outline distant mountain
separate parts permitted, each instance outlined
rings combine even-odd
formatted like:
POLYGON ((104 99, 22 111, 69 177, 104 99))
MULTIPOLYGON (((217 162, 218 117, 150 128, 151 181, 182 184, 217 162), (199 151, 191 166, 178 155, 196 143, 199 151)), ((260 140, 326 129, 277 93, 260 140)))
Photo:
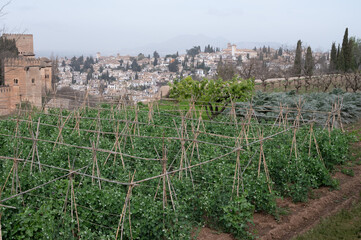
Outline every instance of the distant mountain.
POLYGON ((155 50, 161 55, 172 54, 177 52, 177 50, 180 54, 186 52, 186 50, 191 48, 194 46, 201 46, 202 50, 206 45, 210 44, 211 46, 223 48, 225 47, 228 41, 227 39, 219 37, 218 38, 214 38, 203 35, 181 35, 162 42, 152 43, 142 46, 136 48, 119 50, 121 54, 125 54, 136 55, 140 53, 146 54, 152 54, 155 50))
POLYGON ((35 53, 36 57, 45 57, 49 58, 54 57, 54 58, 59 57, 66 57, 71 58, 74 56, 82 56, 80 55, 87 56, 95 56, 95 53, 97 52, 88 51, 84 52, 78 51, 61 51, 43 50, 35 50, 35 53))
MULTIPOLYGON (((200 34, 198 35, 181 35, 162 42, 155 43, 151 43, 146 45, 135 48, 127 49, 123 49, 118 52, 123 55, 125 54, 134 55, 141 53, 146 55, 151 54, 156 51, 161 55, 172 54, 177 52, 177 51, 181 54, 186 52, 186 50, 191 48, 194 46, 201 46, 202 51, 206 45, 210 44, 211 46, 218 47, 222 49, 226 48, 230 41, 224 38, 220 37, 214 38, 200 34)), ((264 46, 274 48, 278 48, 282 46, 282 44, 275 42, 236 42, 237 48, 243 48, 252 49, 255 47, 259 48, 264 46)))
MULTIPOLYGON (((115 56, 118 52, 122 55, 128 55, 135 56, 141 53, 148 55, 148 54, 152 55, 154 51, 157 51, 161 56, 165 56, 167 54, 175 54, 178 50, 179 54, 186 53, 186 49, 190 49, 194 46, 201 46, 202 51, 205 46, 209 44, 214 47, 218 47, 221 49, 227 48, 227 43, 235 43, 222 37, 217 37, 215 38, 206 36, 206 35, 199 34, 197 35, 180 35, 161 42, 151 43, 141 46, 129 48, 119 49, 115 49, 112 51, 100 51, 103 56, 111 55, 115 56)), ((38 57, 43 56, 50 57, 51 55, 56 56, 66 56, 68 57, 84 55, 84 56, 95 55, 96 52, 92 52, 91 50, 85 52, 77 51, 55 51, 40 50, 36 52, 38 57)), ((275 42, 236 42, 237 48, 243 48, 252 49, 256 46, 257 48, 265 46, 269 46, 276 49, 282 46, 282 44, 275 42)), ((98 47, 101 49, 101 46, 98 47)))
POLYGON ((278 49, 280 47, 284 45, 276 42, 238 42, 234 44, 238 45, 237 46, 237 48, 244 49, 253 49, 255 47, 259 48, 264 46, 268 47, 269 46, 274 49, 278 49))

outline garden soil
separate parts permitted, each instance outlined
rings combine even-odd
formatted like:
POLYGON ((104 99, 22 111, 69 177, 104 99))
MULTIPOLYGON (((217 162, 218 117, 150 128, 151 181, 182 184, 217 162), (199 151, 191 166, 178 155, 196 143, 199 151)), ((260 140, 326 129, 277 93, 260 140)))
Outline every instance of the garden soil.
MULTIPOLYGON (((361 200, 360 194, 361 192, 361 165, 357 165, 349 168, 352 168, 354 172, 354 177, 348 176, 338 171, 334 174, 334 178, 338 179, 340 183, 338 190, 331 190, 328 188, 322 188, 314 190, 310 196, 310 199, 305 203, 294 203, 289 199, 278 200, 276 203, 288 213, 281 216, 278 222, 274 217, 270 215, 259 213, 254 214, 254 222, 255 224, 252 230, 256 232, 257 239, 265 240, 278 239, 287 240, 285 239, 290 239, 309 230, 319 223, 324 218, 334 214, 343 209, 348 209, 355 203, 361 200)), ((217 231, 207 228, 203 228, 198 235, 197 240, 231 240, 235 239, 231 235, 217 232, 217 231)), ((361 142, 357 142, 355 147, 361 150, 361 142)))

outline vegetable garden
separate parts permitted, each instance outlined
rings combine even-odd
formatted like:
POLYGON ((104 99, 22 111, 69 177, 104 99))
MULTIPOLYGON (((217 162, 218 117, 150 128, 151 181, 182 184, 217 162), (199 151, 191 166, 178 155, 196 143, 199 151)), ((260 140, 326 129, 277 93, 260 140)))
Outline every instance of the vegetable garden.
POLYGON ((259 118, 252 106, 238 106, 234 104, 224 113, 211 120, 204 119, 203 107, 190 102, 187 109, 177 107, 172 103, 157 102, 144 105, 129 105, 124 102, 102 104, 92 108, 85 105, 73 111, 50 109, 46 111, 22 110, 16 115, 0 121, 0 195, 0 232, 3 239, 188 239, 196 236, 195 227, 206 225, 227 232, 240 239, 253 238, 254 234, 249 231, 254 211, 265 212, 278 217, 280 213, 275 200, 280 197, 288 197, 295 201, 307 201, 310 189, 324 186, 337 187, 337 182, 331 178, 330 172, 334 166, 346 161, 349 137, 342 133, 341 113, 339 103, 328 111, 317 111, 310 115, 311 110, 303 110, 301 104, 286 108, 276 107, 267 110, 274 113, 267 118, 259 118), (317 118, 323 118, 321 125, 317 118))

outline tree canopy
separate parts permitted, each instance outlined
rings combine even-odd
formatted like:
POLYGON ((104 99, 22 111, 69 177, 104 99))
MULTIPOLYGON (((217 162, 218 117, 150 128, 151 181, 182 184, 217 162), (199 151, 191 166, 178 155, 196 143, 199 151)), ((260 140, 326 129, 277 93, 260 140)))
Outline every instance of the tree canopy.
POLYGON ((135 58, 132 62, 131 66, 132 70, 136 72, 140 72, 141 70, 141 66, 138 65, 140 64, 138 64, 136 59, 135 58))
POLYGON ((333 43, 331 51, 330 67, 330 71, 335 70, 333 71, 345 72, 356 71, 360 69, 360 58, 361 52, 360 54, 361 45, 360 40, 353 37, 349 37, 348 29, 346 27, 341 48, 339 43, 336 54, 336 59, 335 56, 335 47, 333 43))
POLYGON ((297 45, 295 58, 294 63, 294 73, 296 76, 300 76, 302 72, 302 44, 301 40, 298 40, 297 45))
POLYGON ((313 75, 314 67, 314 59, 313 59, 311 47, 308 47, 307 49, 305 61, 304 71, 307 76, 311 77, 313 75))
POLYGON ((337 54, 336 45, 334 41, 332 44, 330 58, 330 64, 329 68, 330 72, 332 72, 336 70, 337 64, 337 54))
POLYGON ((171 61, 171 62, 168 66, 169 71, 172 72, 178 72, 179 69, 178 64, 179 63, 177 59, 173 59, 173 61, 171 61))
POLYGON ((16 43, 15 40, 10 40, 3 37, 0 37, 0 85, 3 85, 4 81, 4 66, 3 62, 4 58, 13 57, 15 57, 19 55, 18 48, 16 47, 16 43))
POLYGON ((197 55, 201 52, 201 50, 200 46, 194 46, 194 47, 186 51, 187 53, 187 55, 189 55, 193 57, 197 55))

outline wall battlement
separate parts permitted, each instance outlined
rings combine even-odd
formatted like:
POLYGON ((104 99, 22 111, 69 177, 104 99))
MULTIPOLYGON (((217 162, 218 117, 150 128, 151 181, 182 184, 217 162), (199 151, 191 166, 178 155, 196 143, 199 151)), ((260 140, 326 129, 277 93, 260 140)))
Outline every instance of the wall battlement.
POLYGON ((31 37, 34 35, 30 34, 17 34, 7 33, 2 35, 5 37, 10 36, 14 37, 19 36, 17 37, 26 36, 30 36, 28 37, 32 36, 31 37))
POLYGON ((13 91, 12 93, 12 88, 8 86, 0 86, 0 116, 10 114, 10 112, 14 109, 12 103, 12 97, 13 91))
POLYGON ((2 93, 11 92, 11 87, 9 86, 0 86, 0 96, 1 94, 2 93))
POLYGON ((42 65, 43 61, 40 59, 35 59, 23 57, 17 57, 15 58, 6 58, 4 61, 4 66, 7 67, 21 67, 34 66, 38 66, 42 65))

